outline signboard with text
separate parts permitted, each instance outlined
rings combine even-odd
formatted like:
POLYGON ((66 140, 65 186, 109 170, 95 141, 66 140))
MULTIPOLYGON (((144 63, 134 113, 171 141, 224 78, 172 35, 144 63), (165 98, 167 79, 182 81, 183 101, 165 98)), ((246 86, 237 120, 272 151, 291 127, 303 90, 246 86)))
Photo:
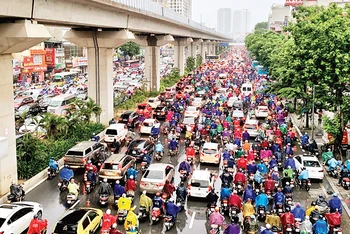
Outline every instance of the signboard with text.
POLYGON ((31 57, 23 57, 23 67, 30 67, 34 66, 34 64, 33 57, 29 56, 31 57))
POLYGON ((51 66, 55 66, 55 49, 53 48, 45 48, 46 53, 45 55, 45 59, 46 65, 51 66))

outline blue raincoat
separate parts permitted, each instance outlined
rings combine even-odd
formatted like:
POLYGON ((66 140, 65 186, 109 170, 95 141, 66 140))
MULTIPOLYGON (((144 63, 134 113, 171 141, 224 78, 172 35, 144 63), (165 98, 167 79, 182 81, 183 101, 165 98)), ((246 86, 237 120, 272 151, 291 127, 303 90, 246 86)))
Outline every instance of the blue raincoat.
POLYGON ((288 166, 292 166, 290 167, 294 170, 296 170, 296 166, 295 163, 294 158, 288 158, 285 162, 284 164, 285 168, 288 168, 288 166))
POLYGON ((272 158, 269 163, 269 165, 271 169, 275 167, 275 165, 276 167, 278 163, 276 159, 274 158, 272 158))
POLYGON ((279 144, 273 144, 271 147, 272 152, 274 153, 279 150, 277 149, 281 149, 280 148, 279 144))
POLYGON ((59 169, 57 161, 56 161, 52 159, 50 159, 49 163, 49 167, 55 170, 58 170, 59 169))
POLYGON ((294 216, 294 218, 298 218, 302 220, 300 221, 304 221, 305 219, 305 210, 300 206, 296 206, 291 212, 294 216))
POLYGON ((255 201, 256 197, 256 193, 255 192, 252 188, 250 184, 249 184, 245 190, 243 196, 243 201, 246 202, 249 197, 252 201, 255 201))
POLYGON ((225 199, 229 199, 231 192, 229 188, 222 188, 220 194, 220 198, 221 200, 225 199))
POLYGON ((182 170, 186 170, 188 173, 192 171, 191 170, 190 164, 184 161, 180 163, 179 167, 179 171, 182 170))
POLYGON ((284 204, 285 200, 285 195, 281 192, 278 191, 274 196, 274 200, 275 204, 284 204))
POLYGON ((239 138, 237 138, 234 140, 234 144, 240 146, 241 144, 241 142, 239 138))
POLYGON ((256 207, 258 208, 260 206, 264 206, 266 211, 268 209, 268 205, 269 201, 267 195, 263 193, 261 194, 259 194, 256 198, 256 207))
POLYGON ((298 179, 301 180, 308 180, 309 179, 309 175, 307 170, 303 170, 299 176, 298 179))
POLYGON ((170 215, 174 217, 174 220, 176 220, 177 215, 180 211, 182 209, 175 204, 171 202, 168 202, 165 207, 166 211, 166 215, 170 215))
POLYGON ((178 142, 175 140, 171 140, 169 144, 169 148, 172 150, 175 150, 178 146, 178 142))
POLYGON ((267 172, 267 168, 265 164, 261 163, 260 162, 257 166, 257 170, 262 174, 265 175, 267 172))
POLYGON ((248 174, 252 173, 255 174, 257 170, 257 167, 255 163, 251 163, 253 164, 248 164, 247 167, 248 174))
POLYGON ((122 194, 126 192, 124 187, 123 186, 119 184, 115 184, 114 189, 114 196, 122 196, 122 194))
POLYGON ((224 234, 240 234, 240 229, 238 225, 233 223, 234 224, 229 225, 224 231, 224 234))
POLYGON ((138 174, 138 173, 135 169, 131 168, 130 167, 127 171, 127 178, 130 178, 131 175, 133 175, 133 178, 136 179, 138 174))
POLYGON ((162 152, 164 150, 164 146, 161 144, 157 144, 155 147, 155 151, 158 152, 162 152))
POLYGON ((329 202, 329 207, 333 210, 338 209, 338 211, 341 215, 342 213, 342 206, 341 201, 338 197, 334 197, 330 199, 329 202))
POLYGON ((70 181, 69 180, 74 177, 74 173, 72 169, 67 168, 63 168, 60 173, 60 179, 66 180, 70 181))
POLYGON ((336 168, 338 164, 338 161, 334 158, 332 158, 328 160, 329 171, 330 170, 332 170, 336 168))
POLYGON ((320 219, 313 225, 314 233, 315 234, 327 234, 328 232, 328 226, 325 220, 321 219, 320 219))

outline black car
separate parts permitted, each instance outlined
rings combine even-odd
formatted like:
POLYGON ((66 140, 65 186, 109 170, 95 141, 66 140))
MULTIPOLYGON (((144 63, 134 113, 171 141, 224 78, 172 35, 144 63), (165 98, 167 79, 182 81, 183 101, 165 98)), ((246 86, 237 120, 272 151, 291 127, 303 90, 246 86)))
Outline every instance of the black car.
POLYGON ((154 110, 153 112, 153 116, 158 119, 165 119, 167 114, 167 107, 163 106, 157 106, 154 110))
POLYGON ((127 125, 129 127, 133 128, 137 126, 139 122, 139 115, 134 111, 125 111, 120 117, 118 120, 119 123, 123 123, 127 125))
POLYGON ((22 114, 26 112, 26 117, 33 116, 35 116, 41 113, 41 109, 39 105, 36 103, 32 103, 30 104, 24 105, 18 108, 15 112, 15 119, 18 120, 22 114))
POLYGON ((41 111, 45 113, 46 111, 47 113, 47 109, 50 103, 52 98, 58 95, 54 94, 49 94, 51 95, 46 95, 42 97, 42 98, 38 103, 41 109, 41 111))
POLYGON ((128 147, 126 154, 134 157, 138 160, 141 160, 141 156, 142 156, 145 150, 146 150, 148 154, 152 156, 154 152, 155 149, 153 148, 155 147, 154 143, 149 140, 141 139, 137 139, 133 141, 132 141, 128 147))

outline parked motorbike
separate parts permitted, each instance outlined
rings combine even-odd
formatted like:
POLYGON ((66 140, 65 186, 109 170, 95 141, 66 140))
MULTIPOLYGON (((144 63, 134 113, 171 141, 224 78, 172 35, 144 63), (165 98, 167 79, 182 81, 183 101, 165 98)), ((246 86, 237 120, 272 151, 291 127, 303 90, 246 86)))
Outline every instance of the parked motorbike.
POLYGON ((16 185, 18 186, 17 188, 18 192, 16 194, 12 194, 12 193, 7 196, 8 201, 11 202, 18 202, 23 201, 25 197, 25 193, 23 189, 23 185, 16 185))

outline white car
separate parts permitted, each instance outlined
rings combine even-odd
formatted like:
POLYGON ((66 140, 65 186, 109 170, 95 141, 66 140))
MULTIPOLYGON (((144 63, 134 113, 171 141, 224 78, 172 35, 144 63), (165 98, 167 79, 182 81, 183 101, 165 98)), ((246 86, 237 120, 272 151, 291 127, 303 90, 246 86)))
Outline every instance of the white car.
POLYGON ((7 234, 13 233, 15 234, 24 232, 28 228, 31 221, 36 213, 40 217, 42 217, 43 209, 42 205, 38 203, 34 202, 24 201, 26 202, 16 202, 9 204, 4 204, 0 205, 0 233, 7 234))
POLYGON ((214 180, 212 177, 211 173, 206 169, 207 170, 194 170, 192 175, 191 178, 190 183, 188 183, 188 194, 190 197, 194 197, 205 198, 208 194, 213 188, 214 184, 214 180))
POLYGON ((266 106, 258 106, 255 110, 255 114, 256 118, 266 118, 268 116, 269 112, 268 107, 266 106))
POLYGON ((220 162, 220 158, 219 145, 216 143, 209 143, 205 142, 200 153, 200 163, 210 163, 219 164, 220 162))
POLYGON ((194 89, 192 85, 187 85, 186 87, 185 85, 184 92, 189 93, 194 92, 194 89))
POLYGON ((239 119, 244 118, 245 118, 244 112, 241 110, 236 109, 236 111, 235 109, 232 113, 232 117, 237 118, 241 118, 239 119))
POLYGON ((233 107, 234 103, 239 100, 238 97, 237 97, 233 96, 235 97, 230 97, 227 102, 227 106, 229 107, 233 107))
POLYGON ((161 101, 157 98, 148 98, 147 104, 148 104, 153 108, 151 109, 155 109, 159 104, 160 106, 161 101))
POLYGON ((140 133, 143 134, 151 134, 151 131, 153 127, 160 128, 160 122, 156 119, 145 119, 141 126, 140 133))
POLYGON ((245 123, 245 124, 244 128, 247 129, 248 134, 249 132, 250 137, 255 137, 259 135, 259 130, 258 132, 259 126, 259 121, 255 119, 247 119, 245 123))
POLYGON ((309 173, 309 178, 312 179, 323 180, 324 176, 324 170, 321 163, 319 161, 317 157, 312 155, 296 155, 298 156, 294 156, 295 166, 296 164, 296 169, 300 172, 302 167, 306 168, 306 169, 309 173))
POLYGON ((188 106, 188 108, 187 106, 184 114, 184 118, 191 117, 198 118, 199 114, 199 108, 195 106, 188 106))
POLYGON ((215 98, 216 97, 220 97, 221 95, 226 96, 227 96, 228 93, 227 92, 228 88, 219 88, 216 92, 215 98))
POLYGON ((205 90, 199 90, 201 91, 197 91, 196 94, 197 97, 201 97, 205 96, 206 92, 205 90))
POLYGON ((151 164, 147 169, 142 176, 140 183, 140 190, 142 191, 146 190, 148 194, 149 193, 154 194, 162 191, 166 180, 171 181, 173 179, 175 172, 174 166, 170 164, 161 163, 157 163, 155 164, 151 164))
POLYGON ((200 97, 196 97, 196 99, 195 97, 191 103, 192 106, 198 107, 202 107, 203 103, 204 103, 202 98, 200 97))
POLYGON ((45 134, 45 130, 41 127, 39 125, 40 122, 43 117, 39 116, 38 116, 31 118, 27 118, 22 126, 20 127, 19 132, 19 133, 23 134, 27 132, 32 133, 36 131, 40 134, 45 134))

